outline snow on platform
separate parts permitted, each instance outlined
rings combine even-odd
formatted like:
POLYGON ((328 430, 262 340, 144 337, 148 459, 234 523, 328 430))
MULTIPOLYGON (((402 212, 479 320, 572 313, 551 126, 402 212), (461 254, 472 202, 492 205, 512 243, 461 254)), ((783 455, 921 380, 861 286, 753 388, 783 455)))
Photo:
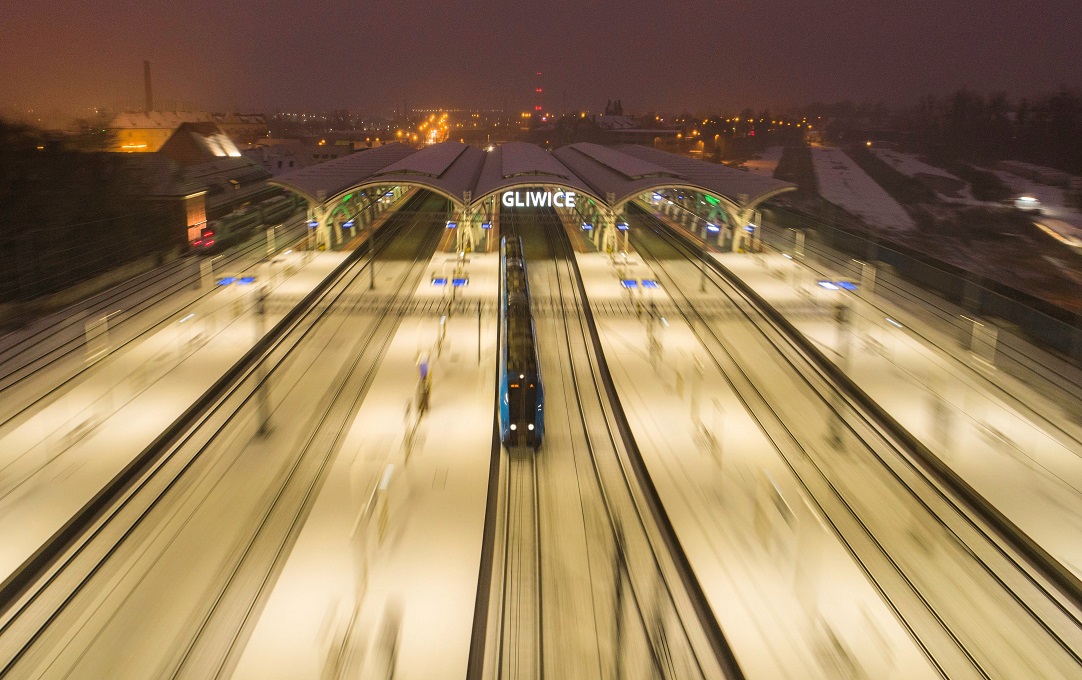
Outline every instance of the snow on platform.
MULTIPOLYGON (((393 641, 397 677, 421 680, 460 679, 466 675, 483 535, 492 437, 497 316, 486 310, 479 325, 477 313, 456 314, 442 323, 434 316, 405 316, 333 464, 332 470, 308 518, 232 675, 234 679, 318 680, 331 677, 384 677, 393 641), (415 395, 421 354, 427 356, 432 379, 430 408, 418 422, 416 412, 405 408, 415 395), (440 350, 436 342, 442 325, 447 334, 440 350)), ((496 299, 498 278, 498 254, 470 254, 466 259, 469 283, 455 294, 467 303, 496 299)), ((437 252, 414 295, 425 299, 448 294, 447 286, 431 286, 431 278, 451 275, 458 262, 456 256, 437 252)))
POLYGON ((1082 578, 1082 544, 1077 540, 1082 522, 1082 459, 1077 441, 1065 436, 1060 428, 1072 429, 1061 410, 1043 406, 1043 396, 975 358, 965 364, 954 354, 958 339, 942 336, 918 318, 884 302, 881 298, 821 289, 815 281, 839 276, 819 266, 812 270, 776 253, 757 259, 735 254, 722 254, 715 257, 781 311, 798 297, 810 295, 825 309, 844 300, 854 311, 852 323, 840 331, 831 314, 795 316, 789 320, 833 360, 847 354, 847 375, 894 418, 1026 534, 1069 569, 1082 578), (1031 406, 1025 409, 999 395, 1007 394, 1031 406))
MULTIPOLYGON (((98 362, 95 366, 79 375, 78 383, 59 397, 0 432, 0 580, 9 576, 107 483, 254 345, 264 332, 280 319, 281 314, 268 314, 261 324, 254 315, 254 287, 224 286, 177 315, 176 321, 98 362)), ((344 258, 345 254, 326 252, 307 258, 299 253, 281 256, 288 269, 273 276, 271 296, 300 297, 316 287, 344 258)))
MULTIPOLYGON (((879 679, 937 677, 923 654, 849 554, 808 503, 799 482, 724 378, 707 373, 695 389, 691 371, 701 346, 685 322, 675 317, 653 323, 653 331, 660 340, 661 354, 651 358, 647 313, 637 318, 598 312, 596 317, 607 360, 636 441, 679 540, 744 673, 748 678, 840 678, 850 664, 879 679), (769 488, 776 488, 794 514, 790 525, 761 506, 769 488)), ((630 291, 622 288, 621 280, 655 278, 649 266, 634 253, 627 263, 600 253, 577 255, 591 306, 602 308, 620 300, 640 301, 642 310, 649 310, 651 301, 667 307, 670 300, 663 288, 630 291)))

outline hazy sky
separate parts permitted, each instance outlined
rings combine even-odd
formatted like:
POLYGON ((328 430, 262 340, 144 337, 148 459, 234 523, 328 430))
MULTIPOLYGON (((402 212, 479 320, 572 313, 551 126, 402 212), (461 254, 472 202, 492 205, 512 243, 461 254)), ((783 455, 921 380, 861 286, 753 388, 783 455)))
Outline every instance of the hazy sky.
POLYGON ((156 101, 188 101, 211 109, 282 110, 349 108, 384 114, 407 98, 411 106, 518 108, 531 105, 536 71, 541 71, 547 107, 601 109, 607 99, 621 98, 629 111, 690 109, 700 111, 849 99, 908 103, 927 93, 944 94, 964 85, 982 92, 1003 90, 1013 95, 1043 93, 1062 85, 1082 88, 1082 3, 1078 0, 784 0, 588 1, 576 0, 425 2, 390 0, 141 1, 11 0, 0 15, 0 109, 108 106, 143 101, 142 60, 151 60, 156 101))

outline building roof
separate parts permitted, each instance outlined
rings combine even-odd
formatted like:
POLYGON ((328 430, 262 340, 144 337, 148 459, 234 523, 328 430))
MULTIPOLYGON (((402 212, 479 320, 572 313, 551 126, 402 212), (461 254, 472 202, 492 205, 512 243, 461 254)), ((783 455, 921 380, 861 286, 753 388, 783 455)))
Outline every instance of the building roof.
POLYGON ((215 122, 202 122, 200 123, 182 123, 162 145, 158 150, 182 165, 200 164, 224 157, 240 157, 240 151, 233 142, 215 122))
POLYGON ((467 204, 466 192, 474 192, 487 153, 480 149, 454 141, 449 141, 425 147, 372 174, 368 181, 377 181, 382 184, 412 184, 428 188, 445 195, 460 205, 467 204))
POLYGON ((226 157, 195 165, 182 166, 162 154, 125 154, 124 158, 131 166, 139 168, 139 176, 147 195, 159 197, 180 197, 204 191, 210 194, 230 194, 235 197, 246 191, 253 186, 260 186, 260 181, 269 178, 269 173, 260 165, 244 157, 226 157))
POLYGON ((492 193, 518 186, 532 186, 548 184, 573 188, 585 193, 594 193, 585 183, 553 155, 536 145, 520 142, 511 142, 497 147, 488 153, 479 178, 473 190, 473 200, 479 200, 492 193))
POLYGON ((376 172, 416 152, 416 150, 403 144, 393 143, 354 153, 336 159, 305 167, 299 170, 281 175, 270 182, 302 195, 311 202, 318 203, 343 193, 358 185, 363 184, 376 172))
POLYGON ((614 147, 617 151, 663 167, 688 180, 690 185, 729 199, 740 208, 750 207, 778 194, 796 188, 791 183, 723 165, 690 158, 644 146, 627 144, 614 147))
POLYGON ((154 111, 150 112, 127 112, 118 114, 110 123, 109 127, 115 129, 175 129, 183 123, 198 123, 215 122, 213 117, 210 113, 202 112, 169 112, 154 111))
POLYGON ((741 209, 747 209, 776 194, 795 188, 791 183, 638 145, 603 146, 590 143, 574 144, 549 152, 535 145, 519 142, 506 143, 487 153, 478 148, 450 141, 416 150, 400 144, 390 144, 278 176, 271 182, 304 196, 314 203, 322 203, 359 186, 407 184, 427 188, 449 197, 462 208, 493 193, 511 187, 553 185, 574 188, 615 209, 637 194, 668 187, 696 189, 721 197, 741 209))

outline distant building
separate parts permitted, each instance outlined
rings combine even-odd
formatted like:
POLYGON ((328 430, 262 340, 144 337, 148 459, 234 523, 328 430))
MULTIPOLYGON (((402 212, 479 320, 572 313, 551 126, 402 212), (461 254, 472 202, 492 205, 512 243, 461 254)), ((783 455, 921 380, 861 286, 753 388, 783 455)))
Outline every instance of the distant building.
MULTIPOLYGON (((220 218, 236 210, 280 194, 280 190, 265 184, 272 173, 264 164, 242 156, 235 142, 223 129, 214 114, 185 112, 121 113, 109 124, 114 136, 113 151, 129 155, 143 182, 143 192, 150 201, 167 213, 179 240, 195 241, 208 221, 220 218)), ((254 132, 260 120, 238 120, 227 118, 225 123, 237 126, 247 125, 250 132, 254 132)))
POLYGON ((260 164, 272 175, 277 175, 293 171, 311 164, 305 151, 305 145, 301 140, 289 139, 265 139, 255 146, 242 150, 243 156, 260 164))
POLYGON ((211 146, 220 147, 224 152, 216 155, 239 156, 239 147, 251 145, 266 138, 269 132, 266 116, 262 114, 240 114, 232 113, 220 114, 204 112, 172 112, 152 111, 148 112, 129 112, 118 114, 107 126, 115 139, 113 151, 150 153, 157 152, 184 126, 206 137, 211 146))
POLYGON ((156 153, 176 132, 179 127, 186 123, 214 123, 211 114, 198 112, 159 112, 153 111, 148 113, 132 112, 118 114, 107 126, 113 137, 113 145, 110 151, 132 153, 156 153))
POLYGON ((608 114, 595 117, 595 121, 607 143, 617 144, 624 143, 654 145, 657 140, 665 141, 676 139, 679 133, 677 129, 653 127, 645 127, 633 118, 623 115, 608 114))
POLYGON ((267 117, 263 114, 243 114, 233 113, 219 114, 212 114, 214 121, 238 147, 249 146, 267 138, 270 133, 267 117))
POLYGON ((535 140, 551 140, 549 147, 579 142, 592 142, 602 144, 617 144, 626 143, 662 147, 676 144, 680 133, 679 129, 658 126, 651 119, 649 128, 630 116, 612 114, 596 115, 581 114, 564 116, 553 124, 535 129, 531 134, 535 140))
POLYGON ((163 153, 150 154, 132 154, 129 161, 138 172, 143 184, 142 190, 145 197, 168 213, 174 232, 183 233, 185 243, 191 243, 199 238, 202 229, 209 220, 219 219, 234 211, 281 194, 281 190, 270 186, 265 181, 272 176, 262 166, 245 157, 225 157, 197 164, 180 165, 163 153))

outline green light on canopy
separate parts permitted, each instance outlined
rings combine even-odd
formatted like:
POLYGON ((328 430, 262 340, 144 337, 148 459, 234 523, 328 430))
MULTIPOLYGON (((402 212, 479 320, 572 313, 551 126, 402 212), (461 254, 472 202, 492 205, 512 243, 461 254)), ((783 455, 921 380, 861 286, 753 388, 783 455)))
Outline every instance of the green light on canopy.
POLYGON ((353 193, 350 193, 345 195, 342 199, 343 203, 348 201, 353 197, 353 193))
POLYGON ((716 206, 720 205, 720 201, 716 198, 712 196, 707 194, 708 195, 704 195, 705 200, 710 204, 716 206))

